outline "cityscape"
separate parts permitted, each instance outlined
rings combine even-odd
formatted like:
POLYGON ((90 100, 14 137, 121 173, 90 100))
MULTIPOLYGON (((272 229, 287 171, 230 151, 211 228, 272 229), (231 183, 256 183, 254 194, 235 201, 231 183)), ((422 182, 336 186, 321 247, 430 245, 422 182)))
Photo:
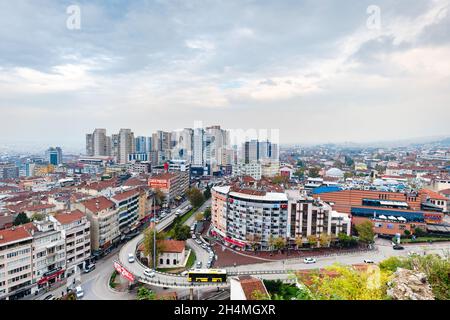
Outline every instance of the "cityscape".
POLYGON ((248 309, 236 309, 235 314, 276 314, 274 300, 361 300, 450 300, 450 144, 449 1, 419 1, 414 5, 400 1, 395 6, 386 1, 373 5, 361 0, 353 15, 329 2, 330 9, 307 1, 253 2, 211 2, 209 11, 196 1, 142 1, 110 3, 82 1, 76 4, 48 0, 41 11, 50 21, 34 27, 16 24, 36 8, 34 3, 0 4, 0 30, 15 29, 19 35, 28 31, 35 35, 22 43, 0 31, 0 39, 9 46, 0 56, 0 226, 0 306, 7 301, 80 300, 169 300, 184 303, 173 314, 205 316, 213 310, 185 307, 189 301, 262 301, 248 309), (293 29, 294 10, 311 25, 309 31, 293 29), (144 36, 151 26, 159 24, 168 28, 144 36), (27 44, 36 44, 28 53, 18 54, 27 44), (333 8, 344 22, 333 21, 333 8), (304 48, 293 43, 302 39, 304 48))

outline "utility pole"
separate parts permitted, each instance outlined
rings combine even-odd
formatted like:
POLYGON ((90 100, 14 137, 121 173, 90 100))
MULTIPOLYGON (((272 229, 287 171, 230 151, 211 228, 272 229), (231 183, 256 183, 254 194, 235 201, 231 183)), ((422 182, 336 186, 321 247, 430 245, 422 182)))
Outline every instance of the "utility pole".
POLYGON ((154 269, 156 272, 156 229, 155 212, 154 208, 155 202, 155 197, 153 197, 153 217, 154 221, 153 224, 154 228, 153 233, 154 242, 153 255, 153 261, 154 269))

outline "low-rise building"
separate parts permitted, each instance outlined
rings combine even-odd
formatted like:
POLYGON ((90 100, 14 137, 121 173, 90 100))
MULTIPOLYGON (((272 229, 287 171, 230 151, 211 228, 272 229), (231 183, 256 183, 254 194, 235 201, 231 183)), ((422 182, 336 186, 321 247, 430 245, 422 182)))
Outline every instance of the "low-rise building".
POLYGON ((237 277, 230 277, 230 300, 260 300, 264 297, 268 298, 270 297, 269 293, 264 284, 263 280, 252 276, 241 276, 237 277))
POLYGON ((158 189, 164 193, 167 203, 181 200, 181 198, 189 188, 189 172, 168 172, 152 176, 149 180, 149 187, 155 190, 158 189))
POLYGON ((158 267, 165 268, 173 268, 184 267, 187 261, 187 258, 185 246, 185 241, 169 240, 159 240, 157 245, 161 245, 162 249, 158 258, 158 267))

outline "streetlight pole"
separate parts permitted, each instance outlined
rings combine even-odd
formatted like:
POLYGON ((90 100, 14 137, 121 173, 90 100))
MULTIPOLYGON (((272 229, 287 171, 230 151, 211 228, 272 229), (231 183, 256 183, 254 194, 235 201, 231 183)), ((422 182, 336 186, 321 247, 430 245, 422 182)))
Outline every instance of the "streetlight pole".
MULTIPOLYGON (((154 240, 153 249, 153 264, 155 272, 156 270, 156 222, 154 219, 153 227, 154 225, 153 236, 153 242, 154 240)), ((155 197, 153 197, 153 209, 154 207, 155 197)))

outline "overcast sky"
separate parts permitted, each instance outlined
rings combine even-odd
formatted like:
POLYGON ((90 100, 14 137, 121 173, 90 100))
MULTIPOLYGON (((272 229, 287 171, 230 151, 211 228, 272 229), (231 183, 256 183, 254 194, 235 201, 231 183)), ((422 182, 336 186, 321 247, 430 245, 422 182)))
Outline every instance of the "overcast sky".
POLYGON ((111 133, 123 128, 132 128, 136 135, 150 135, 154 130, 193 127, 196 120, 208 125, 218 124, 226 128, 280 129, 281 143, 358 142, 450 134, 450 0, 341 1, 257 0, 207 0, 99 1, 1 0, 0 8, 0 141, 33 141, 84 147, 86 133, 103 126, 111 133), (81 28, 76 30, 67 29, 67 6, 77 3, 81 10, 81 28), (376 29, 376 16, 366 11, 371 4, 380 7, 380 26, 376 29))

